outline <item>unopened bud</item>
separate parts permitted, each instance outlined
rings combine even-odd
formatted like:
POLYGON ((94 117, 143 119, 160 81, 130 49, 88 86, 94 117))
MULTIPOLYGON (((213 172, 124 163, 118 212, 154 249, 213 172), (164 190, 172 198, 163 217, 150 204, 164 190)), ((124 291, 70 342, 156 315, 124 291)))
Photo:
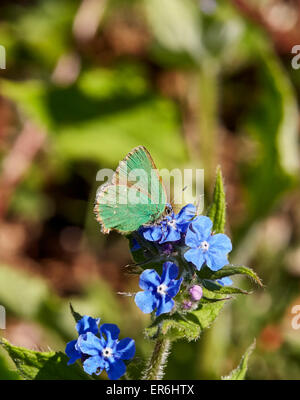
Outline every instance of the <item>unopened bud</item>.
POLYGON ((183 309, 188 310, 193 306, 191 305, 193 305, 191 301, 186 300, 184 301, 183 301, 182 305, 183 309))
POLYGON ((190 295, 192 300, 194 301, 198 301, 202 298, 203 292, 201 286, 197 285, 193 285, 189 290, 190 295))

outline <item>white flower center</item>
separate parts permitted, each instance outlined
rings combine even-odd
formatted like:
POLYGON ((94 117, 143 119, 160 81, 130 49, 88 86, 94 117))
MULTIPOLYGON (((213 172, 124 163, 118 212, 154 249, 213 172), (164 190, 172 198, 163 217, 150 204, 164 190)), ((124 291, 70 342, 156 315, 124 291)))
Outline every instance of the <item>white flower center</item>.
POLYGON ((167 294, 167 291, 168 287, 164 284, 162 284, 158 286, 157 289, 157 293, 161 294, 159 295, 163 295, 167 294))
POLYGON ((199 247, 205 252, 209 249, 209 243, 207 241, 203 241, 201 242, 199 247))
POLYGON ((175 229, 176 229, 176 221, 174 220, 170 220, 172 221, 168 221, 168 225, 169 225, 175 229))
POLYGON ((106 358, 108 358, 112 356, 113 350, 111 348, 107 347, 103 349, 102 352, 102 356, 106 358))

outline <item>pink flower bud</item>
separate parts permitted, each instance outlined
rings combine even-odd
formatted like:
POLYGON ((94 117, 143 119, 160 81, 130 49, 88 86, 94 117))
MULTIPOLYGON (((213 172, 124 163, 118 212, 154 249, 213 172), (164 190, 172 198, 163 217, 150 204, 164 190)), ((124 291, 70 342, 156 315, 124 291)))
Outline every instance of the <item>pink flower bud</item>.
POLYGON ((190 295, 192 300, 194 301, 198 301, 202 298, 203 292, 201 286, 197 285, 193 285, 189 290, 190 295))
POLYGON ((193 305, 191 301, 185 300, 184 300, 182 304, 183 308, 183 309, 188 310, 193 306, 191 305, 193 305))

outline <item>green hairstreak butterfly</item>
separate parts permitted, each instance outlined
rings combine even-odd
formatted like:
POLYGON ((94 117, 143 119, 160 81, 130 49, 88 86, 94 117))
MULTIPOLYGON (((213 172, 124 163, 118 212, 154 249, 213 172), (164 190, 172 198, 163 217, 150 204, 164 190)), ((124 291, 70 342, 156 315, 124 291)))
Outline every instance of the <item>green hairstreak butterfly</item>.
POLYGON ((102 185, 97 193, 96 202, 94 210, 98 221, 101 224, 103 233, 109 233, 112 228, 124 234, 137 230, 140 226, 159 221, 162 217, 170 212, 170 205, 167 204, 167 197, 165 187, 149 152, 144 146, 138 146, 128 153, 124 159, 119 164, 112 178, 111 182, 102 185))

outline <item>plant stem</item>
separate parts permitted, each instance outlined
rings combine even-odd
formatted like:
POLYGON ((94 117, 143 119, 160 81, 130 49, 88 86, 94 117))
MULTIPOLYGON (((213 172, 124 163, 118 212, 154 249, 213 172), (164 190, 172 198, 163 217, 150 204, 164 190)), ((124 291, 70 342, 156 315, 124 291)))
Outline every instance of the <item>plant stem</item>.
POLYGON ((169 339, 163 338, 158 338, 155 344, 153 352, 145 371, 142 379, 147 380, 161 380, 164 375, 164 371, 169 353, 170 352, 171 342, 169 339))

